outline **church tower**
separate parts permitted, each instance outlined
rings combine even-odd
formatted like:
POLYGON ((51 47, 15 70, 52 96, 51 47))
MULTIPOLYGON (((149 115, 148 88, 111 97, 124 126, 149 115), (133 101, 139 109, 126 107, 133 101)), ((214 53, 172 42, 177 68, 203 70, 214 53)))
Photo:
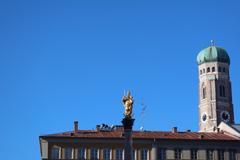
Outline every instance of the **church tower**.
POLYGON ((230 59, 226 50, 220 47, 215 46, 212 41, 212 45, 204 49, 198 54, 197 58, 199 74, 199 132, 213 132, 222 121, 228 124, 233 124, 234 122, 233 106, 232 101, 232 92, 230 79, 229 72, 230 59))

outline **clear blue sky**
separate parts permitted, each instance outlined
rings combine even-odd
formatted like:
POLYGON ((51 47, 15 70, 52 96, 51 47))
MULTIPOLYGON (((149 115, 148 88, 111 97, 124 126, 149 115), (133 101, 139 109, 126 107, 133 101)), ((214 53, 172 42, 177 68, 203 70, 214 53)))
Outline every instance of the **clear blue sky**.
POLYGON ((136 120, 135 130, 143 124, 146 130, 169 130, 174 126, 178 126, 180 130, 192 129, 196 131, 198 127, 198 76, 196 58, 198 52, 209 45, 211 38, 215 40, 217 45, 224 47, 228 52, 231 58, 231 77, 233 89, 233 99, 236 121, 240 123, 240 103, 239 99, 240 91, 239 61, 240 57, 240 2, 236 1, 209 0, 195 1, 175 1, 171 0, 161 1, 99 0, 95 1, 89 0, 73 0, 7 1, 1 0, 0 5, 0 116, 0 135, 1 139, 0 152, 1 159, 8 160, 31 160, 40 159, 39 135, 72 130, 74 120, 78 120, 80 129, 92 129, 97 124, 103 123, 112 124, 120 124, 123 108, 121 101, 124 90, 131 90, 135 99, 134 111, 136 120), (141 118, 142 101, 147 107, 145 116, 141 118))

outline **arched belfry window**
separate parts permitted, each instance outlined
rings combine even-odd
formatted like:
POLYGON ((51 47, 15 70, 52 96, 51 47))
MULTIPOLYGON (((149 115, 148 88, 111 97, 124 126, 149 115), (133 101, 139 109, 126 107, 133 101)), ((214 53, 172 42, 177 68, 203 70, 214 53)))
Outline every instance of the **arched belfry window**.
POLYGON ((211 72, 210 71, 210 67, 207 68, 207 73, 211 72))
POLYGON ((206 97, 206 87, 203 87, 202 90, 202 98, 205 99, 206 97))
POLYGON ((227 69, 223 68, 223 72, 226 72, 226 70, 227 69))
POLYGON ((202 75, 202 70, 200 70, 200 75, 202 75))
POLYGON ((225 86, 224 85, 220 85, 219 88, 220 93, 220 97, 226 97, 226 93, 225 86))
POLYGON ((222 72, 222 68, 220 67, 218 67, 218 72, 222 72))
POLYGON ((212 72, 215 72, 215 67, 212 67, 212 72))

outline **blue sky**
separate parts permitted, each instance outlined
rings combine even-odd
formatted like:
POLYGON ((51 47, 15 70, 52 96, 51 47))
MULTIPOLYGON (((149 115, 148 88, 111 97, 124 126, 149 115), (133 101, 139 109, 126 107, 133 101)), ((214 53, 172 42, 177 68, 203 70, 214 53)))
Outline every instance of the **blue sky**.
POLYGON ((6 160, 10 159, 27 160, 40 159, 39 135, 73 130, 73 120, 79 120, 79 129, 92 129, 97 124, 105 123, 110 124, 120 124, 123 111, 121 100, 124 90, 131 90, 135 99, 134 114, 136 119, 134 128, 138 130, 142 124, 146 130, 169 130, 176 125, 181 130, 191 129, 197 131, 198 127, 198 77, 196 57, 200 50, 209 46, 211 38, 215 40, 216 44, 225 48, 231 57, 231 78, 233 89, 233 99, 235 114, 235 121, 239 123, 240 119, 239 83, 240 79, 239 73, 240 33, 240 3, 236 1, 209 0, 195 1, 141 1, 118 0, 86 1, 77 0, 65 1, 60 0, 22 1, 13 1, 0 1, 0 99, 1 149, 0 158, 6 160), (142 106, 147 106, 144 116, 140 116, 142 106))

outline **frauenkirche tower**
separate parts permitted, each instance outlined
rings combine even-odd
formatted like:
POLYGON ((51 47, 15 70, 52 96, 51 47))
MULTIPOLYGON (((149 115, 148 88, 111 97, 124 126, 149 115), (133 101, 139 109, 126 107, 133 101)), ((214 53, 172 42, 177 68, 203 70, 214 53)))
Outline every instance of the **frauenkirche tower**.
POLYGON ((229 72, 230 59, 226 50, 220 47, 215 46, 213 42, 212 42, 211 46, 202 50, 198 55, 197 58, 199 73, 199 132, 211 132, 217 129, 217 127, 222 121, 228 124, 233 124, 234 122, 233 106, 232 101, 232 92, 230 79, 229 72))

